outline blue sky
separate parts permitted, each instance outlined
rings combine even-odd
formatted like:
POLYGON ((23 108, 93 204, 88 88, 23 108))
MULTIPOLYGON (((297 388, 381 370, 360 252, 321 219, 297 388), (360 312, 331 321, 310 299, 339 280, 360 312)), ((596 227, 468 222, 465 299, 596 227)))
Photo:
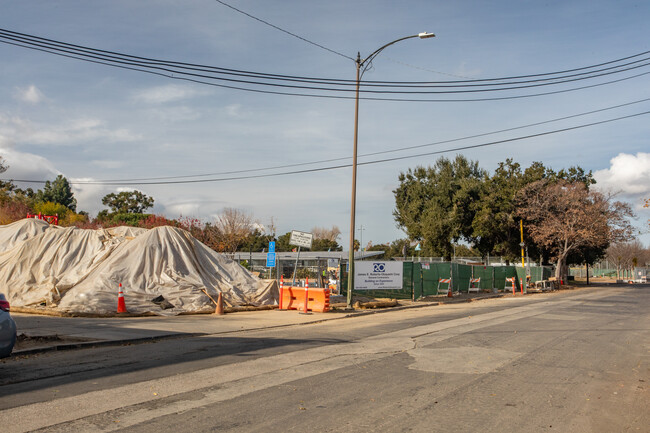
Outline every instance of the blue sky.
MULTIPOLYGON (((13 1, 1 0, 0 28, 79 45, 138 56, 273 74, 354 80, 357 51, 363 58, 387 42, 422 31, 434 32, 437 38, 405 40, 383 51, 363 79, 379 81, 442 81, 496 78, 561 71, 603 63, 650 50, 650 3, 643 1, 415 1, 404 3, 385 1, 293 1, 229 0, 230 5, 332 51, 315 46, 214 1, 13 1)), ((11 166, 3 178, 47 180, 61 173, 74 182, 204 174, 293 165, 295 170, 341 164, 347 161, 311 165, 307 162, 351 157, 354 120, 354 100, 273 95, 216 87, 84 62, 0 43, 0 153, 11 166)), ((650 106, 650 65, 614 75, 544 88, 497 92, 493 95, 456 94, 444 98, 466 99, 489 96, 519 96, 599 84, 595 87, 543 96, 487 101, 405 102, 361 100, 359 123, 359 154, 399 149, 506 129, 640 101, 617 109, 479 138, 364 158, 359 161, 418 154, 534 134, 645 112, 650 106)), ((209 221, 226 206, 245 210, 263 225, 274 219, 279 233, 336 225, 342 230, 341 244, 348 244, 351 168, 301 174, 219 182, 130 186, 156 198, 155 212, 171 218, 188 215, 209 221)), ((620 121, 460 152, 490 171, 509 156, 525 166, 537 160, 557 170, 577 164, 596 173, 599 188, 617 192, 638 211, 638 227, 647 227, 649 212, 641 207, 643 197, 650 197, 650 116, 642 115, 620 121)), ((357 213, 357 237, 377 244, 404 237, 393 221, 394 195, 399 173, 415 166, 434 163, 439 154, 359 167, 357 213)), ((80 208, 94 214, 103 208, 100 198, 119 186, 74 184, 80 208)), ((639 238, 649 246, 650 235, 639 238)), ((452 159, 458 150, 443 154, 452 159)))

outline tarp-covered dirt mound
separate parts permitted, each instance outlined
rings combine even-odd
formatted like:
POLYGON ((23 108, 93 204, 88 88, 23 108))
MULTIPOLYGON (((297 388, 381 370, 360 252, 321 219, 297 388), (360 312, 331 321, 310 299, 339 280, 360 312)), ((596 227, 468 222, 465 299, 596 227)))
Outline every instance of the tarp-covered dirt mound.
POLYGON ((116 311, 118 287, 121 283, 128 311, 134 313, 172 314, 213 311, 215 306, 202 290, 207 291, 214 299, 221 292, 225 305, 270 305, 277 302, 277 290, 274 285, 258 279, 237 263, 207 247, 182 229, 166 226, 148 230, 128 227, 94 230, 57 227, 36 219, 25 219, 6 226, 0 226, 0 291, 6 294, 13 307, 45 306, 56 311, 78 313, 110 314, 116 311))

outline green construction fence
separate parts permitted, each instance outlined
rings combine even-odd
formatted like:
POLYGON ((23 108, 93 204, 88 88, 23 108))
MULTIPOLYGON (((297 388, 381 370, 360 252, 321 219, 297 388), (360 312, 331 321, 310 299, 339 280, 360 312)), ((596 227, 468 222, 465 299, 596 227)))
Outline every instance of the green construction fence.
MULTIPOLYGON (((545 280, 552 276, 552 267, 534 267, 524 268, 513 266, 500 266, 466 265, 457 263, 443 262, 430 263, 424 262, 403 262, 403 269, 402 288, 398 290, 383 290, 373 291, 365 290, 354 293, 360 295, 378 298, 409 299, 417 300, 424 297, 447 294, 451 284, 453 292, 467 293, 471 287, 483 291, 511 291, 513 282, 506 280, 510 278, 515 278, 514 283, 516 290, 520 291, 520 282, 528 270, 531 276, 530 282, 545 280), (451 279, 451 283, 444 281, 451 279)), ((342 294, 346 294, 347 285, 342 285, 342 294)))

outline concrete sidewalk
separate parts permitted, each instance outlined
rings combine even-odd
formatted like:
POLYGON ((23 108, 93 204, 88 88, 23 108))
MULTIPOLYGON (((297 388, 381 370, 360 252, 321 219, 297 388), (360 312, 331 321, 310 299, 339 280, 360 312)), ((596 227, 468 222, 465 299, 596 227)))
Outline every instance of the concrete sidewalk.
POLYGON ((357 316, 387 312, 410 308, 430 307, 445 303, 468 302, 504 296, 504 293, 459 294, 453 298, 441 297, 433 297, 424 301, 399 300, 400 306, 382 309, 338 310, 325 313, 301 314, 295 310, 270 310, 230 313, 225 315, 198 315, 94 318, 80 317, 61 317, 19 313, 11 313, 18 327, 19 340, 11 356, 19 356, 55 350, 66 350, 87 347, 133 343, 163 339, 188 337, 192 336, 221 334, 279 327, 300 325, 357 316))

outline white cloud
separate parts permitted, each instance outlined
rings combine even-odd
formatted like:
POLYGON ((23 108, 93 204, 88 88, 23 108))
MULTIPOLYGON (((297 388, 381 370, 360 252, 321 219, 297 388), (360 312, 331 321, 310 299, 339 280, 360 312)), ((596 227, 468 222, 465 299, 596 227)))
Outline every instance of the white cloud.
POLYGON ((29 87, 25 88, 17 88, 14 95, 17 100, 28 103, 33 104, 37 104, 45 99, 45 97, 41 91, 34 85, 30 85, 29 87))
MULTIPOLYGON (((10 168, 2 174, 2 178, 7 179, 22 179, 42 181, 54 179, 60 173, 51 162, 44 158, 34 154, 17 151, 13 147, 4 145, 0 136, 0 155, 4 158, 5 162, 10 168)), ((38 184, 20 184, 21 187, 31 187, 35 189, 42 186, 38 184)))
POLYGON ((171 204, 162 206, 160 207, 164 207, 165 214, 171 217, 182 216, 195 216, 199 214, 201 207, 201 203, 179 203, 177 204, 171 204))
POLYGON ((131 142, 140 140, 142 137, 124 128, 113 129, 106 126, 100 119, 86 118, 73 119, 63 123, 53 125, 36 123, 16 116, 7 116, 0 115, 0 136, 4 136, 6 140, 16 143, 26 143, 40 145, 68 145, 100 139, 115 142, 131 142))
POLYGON ((77 182, 91 182, 96 179, 90 178, 70 178, 74 195, 77 200, 77 211, 86 211, 92 216, 96 215, 101 210, 105 208, 101 203, 101 200, 104 196, 112 191, 111 187, 103 185, 76 183, 77 182))
POLYGON ((627 199, 632 199, 636 203, 642 198, 650 198, 650 153, 639 152, 636 155, 621 153, 610 160, 610 167, 606 169, 595 171, 594 176, 597 182, 596 186, 602 189, 618 192, 627 199))
POLYGON ((136 92, 132 97, 134 101, 150 104, 160 104, 193 98, 197 96, 202 96, 212 93, 208 90, 187 86, 171 85, 160 86, 136 92))

